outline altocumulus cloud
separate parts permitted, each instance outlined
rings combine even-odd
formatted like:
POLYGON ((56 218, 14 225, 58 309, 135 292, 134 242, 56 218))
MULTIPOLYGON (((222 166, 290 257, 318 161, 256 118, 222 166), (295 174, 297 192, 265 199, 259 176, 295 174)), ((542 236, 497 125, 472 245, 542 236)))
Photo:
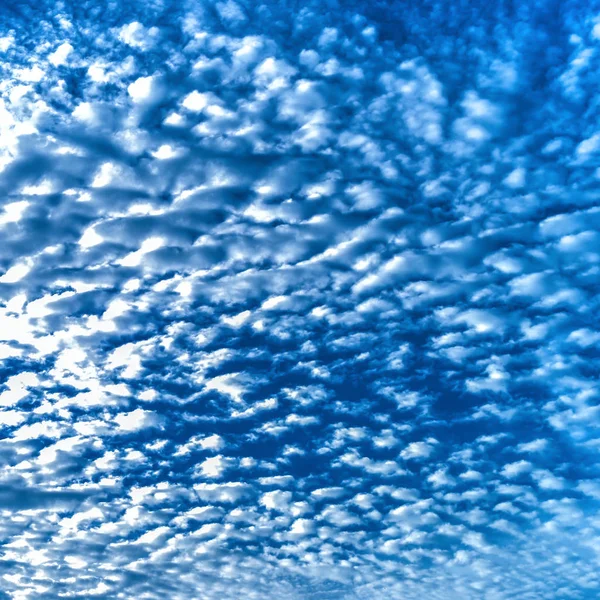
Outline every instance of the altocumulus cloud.
POLYGON ((600 6, 594 1, 496 3, 415 2, 153 2, 4 3, 0 11, 0 513, 0 595, 7 598, 196 599, 421 599, 552 600, 597 598, 600 591, 600 408, 597 383, 600 372, 600 132, 597 119, 600 6))

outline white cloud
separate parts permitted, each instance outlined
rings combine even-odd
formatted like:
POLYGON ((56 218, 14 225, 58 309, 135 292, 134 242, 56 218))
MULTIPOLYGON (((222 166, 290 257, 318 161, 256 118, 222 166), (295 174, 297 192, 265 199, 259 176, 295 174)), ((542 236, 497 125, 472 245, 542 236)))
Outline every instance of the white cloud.
POLYGON ((529 461, 521 460, 515 462, 504 465, 501 472, 504 477, 511 478, 517 477, 528 472, 532 469, 532 465, 529 461))
POLYGON ((517 449, 521 452, 533 453, 538 452, 543 452, 547 448, 548 444, 548 440, 540 438, 528 442, 522 443, 518 445, 517 449))
POLYGON ((191 112, 198 113, 212 106, 220 106, 221 104, 220 100, 211 92, 202 92, 194 91, 185 96, 185 97, 182 101, 182 107, 191 112))
POLYGON ((203 483, 194 484, 194 489, 202 499, 211 502, 235 503, 252 492, 252 488, 249 484, 242 482, 228 482, 223 484, 203 483))
POLYGON ((73 47, 69 42, 65 42, 59 46, 53 53, 49 55, 49 62, 54 66, 60 66, 65 64, 68 60, 69 56, 73 51, 73 47))
POLYGON ((22 263, 11 266, 0 278, 0 283, 7 283, 5 284, 15 283, 20 281, 31 271, 32 265, 25 263, 22 263))
POLYGON ((421 441, 412 442, 405 447, 400 453, 401 458, 406 460, 413 459, 423 459, 427 458, 432 454, 434 450, 434 446, 430 443, 421 441))
POLYGON ((232 459, 221 455, 215 455, 217 456, 206 458, 203 462, 198 465, 199 471, 202 476, 208 478, 218 478, 222 477, 224 473, 232 464, 232 459))
POLYGON ((314 498, 321 499, 338 499, 347 494, 344 489, 340 487, 328 487, 326 488, 320 488, 312 491, 311 494, 314 498))
POLYGON ((224 448, 225 443, 222 437, 217 434, 213 434, 199 441, 200 447, 205 450, 213 450, 218 451, 224 448))
POLYGON ((127 433, 139 431, 143 429, 157 427, 159 424, 159 417, 154 412, 139 408, 129 412, 118 413, 113 419, 117 425, 119 433, 127 433))
POLYGON ((148 50, 154 46, 160 37, 160 30, 156 27, 147 28, 139 22, 135 21, 121 27, 119 31, 119 38, 126 44, 134 48, 138 48, 144 50, 148 50))
POLYGON ((127 89, 129 95, 134 103, 139 104, 154 102, 160 98, 162 90, 159 80, 156 76, 148 76, 144 77, 140 77, 130 84, 127 89))
POLYGON ((270 510, 276 510, 282 512, 287 512, 292 498, 292 493, 288 491, 277 490, 264 493, 259 501, 261 505, 270 510))

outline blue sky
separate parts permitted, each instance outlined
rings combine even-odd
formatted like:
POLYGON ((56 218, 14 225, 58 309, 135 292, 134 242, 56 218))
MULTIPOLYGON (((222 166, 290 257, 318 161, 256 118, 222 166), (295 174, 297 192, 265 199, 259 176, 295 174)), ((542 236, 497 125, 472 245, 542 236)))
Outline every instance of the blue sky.
POLYGON ((597 2, 484 3, 440 2, 155 2, 4 3, 0 17, 0 598, 53 600, 59 598, 210 600, 216 599, 339 600, 552 600, 597 598, 600 588, 600 406, 599 402, 600 174, 599 98, 600 8, 597 2))

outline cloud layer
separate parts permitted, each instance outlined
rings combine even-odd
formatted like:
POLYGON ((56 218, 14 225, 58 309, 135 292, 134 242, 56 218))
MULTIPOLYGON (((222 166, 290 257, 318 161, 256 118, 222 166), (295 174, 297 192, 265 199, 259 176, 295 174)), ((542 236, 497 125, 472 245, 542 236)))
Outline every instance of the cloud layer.
POLYGON ((2 546, 0 597, 12 598, 341 599, 596 599, 600 585, 599 423, 600 135, 597 123, 600 10, 577 2, 521 4, 514 10, 435 2, 266 4, 228 0, 217 3, 152 1, 148 7, 64 3, 9 10, 0 38, 0 242, 0 535, 2 546))

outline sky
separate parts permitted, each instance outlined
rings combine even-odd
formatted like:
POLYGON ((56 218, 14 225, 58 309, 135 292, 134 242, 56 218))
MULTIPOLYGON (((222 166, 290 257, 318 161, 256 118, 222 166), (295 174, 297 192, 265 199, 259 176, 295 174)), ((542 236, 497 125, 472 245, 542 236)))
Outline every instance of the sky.
POLYGON ((225 600, 589 600, 600 596, 600 128, 600 2, 340 1, 165 0, 84 2, 2 2, 0 12, 0 600, 114 599, 225 600))

